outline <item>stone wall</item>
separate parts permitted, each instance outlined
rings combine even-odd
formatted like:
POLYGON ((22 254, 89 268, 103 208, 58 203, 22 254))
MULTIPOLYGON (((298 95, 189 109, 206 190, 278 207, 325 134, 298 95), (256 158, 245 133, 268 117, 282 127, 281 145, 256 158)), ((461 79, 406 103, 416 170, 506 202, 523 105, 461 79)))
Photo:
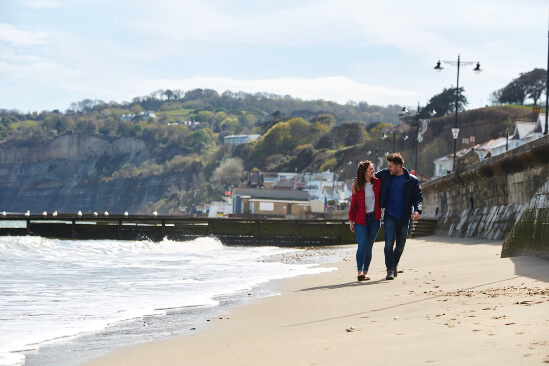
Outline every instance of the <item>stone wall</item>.
POLYGON ((510 257, 524 255, 532 255, 539 256, 549 260, 549 182, 548 180, 534 196, 518 221, 504 241, 502 252, 502 257, 510 257))
POLYGON ((549 187, 549 136, 545 136, 537 140, 502 154, 471 165, 460 167, 459 163, 456 172, 439 178, 423 185, 424 203, 424 217, 438 219, 436 234, 445 236, 505 240, 503 255, 535 254, 547 258, 549 257, 549 238, 547 230, 549 223, 549 187))

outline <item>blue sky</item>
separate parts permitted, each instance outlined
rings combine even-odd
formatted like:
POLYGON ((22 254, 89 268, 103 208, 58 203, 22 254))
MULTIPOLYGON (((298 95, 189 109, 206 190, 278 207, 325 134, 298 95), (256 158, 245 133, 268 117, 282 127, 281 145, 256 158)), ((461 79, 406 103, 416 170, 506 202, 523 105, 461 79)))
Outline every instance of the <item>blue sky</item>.
POLYGON ((374 105, 396 104, 410 106, 424 104, 434 95, 456 84, 457 69, 449 65, 440 74, 432 70, 438 60, 456 61, 459 53, 463 61, 480 62, 484 72, 477 76, 473 71, 474 65, 460 67, 460 86, 464 86, 470 109, 488 105, 491 93, 507 84, 520 73, 547 67, 549 3, 545 0, 475 0, 448 1, 292 0, 265 1, 259 0, 154 0, 0 0, 0 108, 26 111, 66 110, 72 102, 88 99, 122 102, 162 89, 182 89, 208 88, 222 91, 266 92, 306 99, 322 99, 345 103, 350 100, 367 102, 374 105))

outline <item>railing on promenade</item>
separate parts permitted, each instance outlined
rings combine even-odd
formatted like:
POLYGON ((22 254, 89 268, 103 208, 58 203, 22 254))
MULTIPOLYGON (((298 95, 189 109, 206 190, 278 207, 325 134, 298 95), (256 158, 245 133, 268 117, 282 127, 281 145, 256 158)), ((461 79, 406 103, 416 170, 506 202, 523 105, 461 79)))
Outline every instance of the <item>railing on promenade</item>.
MULTIPOLYGON (((161 241, 165 238, 176 241, 184 241, 207 236, 214 236, 226 245, 255 245, 292 246, 300 247, 347 244, 356 243, 355 233, 350 232, 347 220, 337 219, 306 220, 270 219, 211 218, 139 215, 98 215, 84 214, 80 216, 72 214, 62 214, 55 216, 8 214, 0 217, 0 236, 12 235, 13 236, 32 235, 50 238, 86 240, 90 239, 139 240, 161 241), (6 227, 1 222, 24 222, 23 227, 6 227)), ((383 228, 378 236, 378 240, 383 237, 383 228)))

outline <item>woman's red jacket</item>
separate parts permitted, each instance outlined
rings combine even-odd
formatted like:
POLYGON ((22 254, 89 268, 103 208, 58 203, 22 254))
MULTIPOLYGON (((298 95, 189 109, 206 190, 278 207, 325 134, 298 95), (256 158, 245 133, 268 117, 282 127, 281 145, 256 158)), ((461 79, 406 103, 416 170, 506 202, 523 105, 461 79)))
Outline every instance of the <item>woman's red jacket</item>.
MULTIPOLYGON (((365 189, 361 189, 353 194, 352 197, 348 216, 349 220, 364 226, 366 221, 365 193, 365 189)), ((373 178, 373 188, 375 199, 375 219, 380 221, 381 217, 380 198, 381 186, 381 182, 378 178, 373 178)))

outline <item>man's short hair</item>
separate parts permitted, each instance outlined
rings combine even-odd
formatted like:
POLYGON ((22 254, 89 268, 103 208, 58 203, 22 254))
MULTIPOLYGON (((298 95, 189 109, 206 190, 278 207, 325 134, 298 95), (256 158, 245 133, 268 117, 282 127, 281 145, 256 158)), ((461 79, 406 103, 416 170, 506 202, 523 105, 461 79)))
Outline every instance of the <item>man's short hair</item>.
POLYGON ((386 159, 388 162, 392 162, 393 164, 403 166, 404 162, 404 160, 400 153, 391 153, 393 154, 389 154, 386 159))

